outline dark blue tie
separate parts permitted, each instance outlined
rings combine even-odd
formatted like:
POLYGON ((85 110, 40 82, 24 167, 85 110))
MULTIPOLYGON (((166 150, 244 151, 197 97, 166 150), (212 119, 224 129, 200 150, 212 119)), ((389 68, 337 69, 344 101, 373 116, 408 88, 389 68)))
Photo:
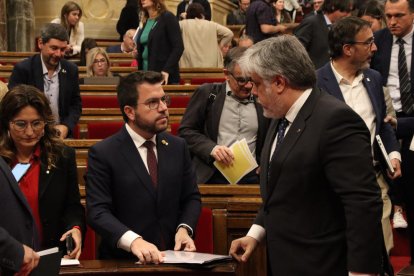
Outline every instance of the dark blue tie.
POLYGON ((275 148, 273 153, 271 157, 271 160, 269 164, 270 166, 270 164, 274 158, 275 154, 278 149, 279 146, 282 142, 284 138, 286 129, 289 123, 289 121, 284 117, 280 119, 278 123, 277 130, 276 139, 277 137, 275 148))
POLYGON ((407 67, 407 63, 404 46, 405 42, 403 39, 399 38, 396 41, 399 46, 398 63, 398 69, 400 85, 400 98, 402 106, 402 110, 405 114, 409 114, 413 111, 414 99, 413 95, 411 93, 411 83, 407 67))

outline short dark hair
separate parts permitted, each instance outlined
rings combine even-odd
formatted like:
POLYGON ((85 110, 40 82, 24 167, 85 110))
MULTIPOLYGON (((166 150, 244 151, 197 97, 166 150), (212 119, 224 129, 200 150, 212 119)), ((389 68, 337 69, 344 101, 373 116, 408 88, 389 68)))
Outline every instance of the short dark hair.
POLYGON ((186 12, 186 19, 192 19, 197 18, 201 19, 204 18, 205 14, 205 11, 203 6, 199 3, 193 3, 189 5, 186 12))
MULTIPOLYGON (((405 0, 408 2, 410 11, 413 12, 414 12, 414 0, 405 0)), ((402 0, 386 0, 385 3, 388 2, 392 3, 396 3, 402 0)))
POLYGON ((66 30, 61 24, 51 23, 46 23, 41 30, 41 39, 42 43, 46 43, 51 39, 56 39, 61 41, 65 41, 69 42, 69 38, 68 34, 66 30))
POLYGON ((322 12, 327 13, 332 13, 336 11, 349 12, 353 11, 355 7, 354 4, 354 0, 325 0, 321 8, 322 12))
POLYGON ((128 105, 129 106, 136 108, 139 97, 139 85, 145 83, 154 84, 161 83, 164 79, 161 73, 152 71, 139 71, 130 74, 123 78, 121 77, 120 81, 117 87, 117 97, 123 117, 124 121, 128 123, 128 118, 124 111, 124 107, 128 105))
POLYGON ((329 32, 328 37, 330 53, 331 58, 335 59, 343 55, 343 44, 351 44, 355 41, 355 37, 363 28, 370 28, 370 23, 360 18, 353 16, 349 16, 351 17, 346 17, 341 19, 334 24, 332 28, 329 32))
POLYGON ((243 47, 234 47, 230 49, 224 58, 224 68, 231 72, 232 71, 233 71, 235 65, 240 57, 243 55, 247 48, 243 47))

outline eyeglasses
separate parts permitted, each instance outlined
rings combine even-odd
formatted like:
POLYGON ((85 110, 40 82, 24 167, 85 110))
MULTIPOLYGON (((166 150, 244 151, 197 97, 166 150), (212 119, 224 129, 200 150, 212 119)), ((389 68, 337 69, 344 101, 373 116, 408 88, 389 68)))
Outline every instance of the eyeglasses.
POLYGON ((164 96, 160 98, 154 98, 150 99, 143 103, 137 103, 139 104, 143 104, 147 106, 148 106, 149 109, 152 110, 158 109, 159 107, 160 101, 168 107, 170 105, 171 101, 170 97, 166 95, 164 96))
POLYGON ((100 64, 98 63, 105 64, 107 63, 107 60, 104 58, 98 60, 96 59, 92 62, 95 64, 100 64))
POLYGON ((374 37, 371 38, 366 41, 351 41, 347 43, 344 44, 362 44, 370 47, 368 48, 371 48, 374 43, 374 37))
POLYGON ((236 81, 239 86, 245 86, 248 82, 252 82, 252 81, 251 77, 236 77, 232 74, 234 73, 228 72, 236 81))
POLYGON ((46 124, 46 122, 42 120, 35 120, 31 122, 29 122, 22 120, 15 120, 10 122, 14 130, 17 131, 22 132, 26 130, 28 125, 30 124, 33 131, 38 131, 43 130, 46 124))

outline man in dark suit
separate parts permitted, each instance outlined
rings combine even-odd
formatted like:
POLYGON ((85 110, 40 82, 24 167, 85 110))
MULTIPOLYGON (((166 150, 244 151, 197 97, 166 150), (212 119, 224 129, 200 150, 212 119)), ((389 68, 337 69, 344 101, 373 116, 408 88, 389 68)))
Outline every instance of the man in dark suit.
POLYGON ((58 24, 48 23, 41 29, 41 36, 38 42, 40 53, 35 55, 16 64, 10 77, 8 86, 10 91, 15 86, 19 84, 25 84, 32 85, 43 91, 50 102, 53 114, 58 123, 55 127, 60 133, 61 138, 72 137, 74 128, 80 117, 82 109, 80 95, 78 69, 76 65, 63 59, 68 44, 69 38, 66 30, 62 25, 58 24))
POLYGON ((186 12, 189 5, 189 4, 194 3, 198 3, 202 5, 204 9, 205 19, 207 20, 211 20, 211 8, 209 3, 208 0, 184 0, 177 5, 177 10, 176 15, 179 20, 185 19, 186 17, 186 12))
POLYGON ((192 238, 201 208, 200 197, 188 149, 184 139, 165 133, 168 125, 168 114, 167 105, 169 101, 161 86, 163 78, 160 73, 145 71, 131 74, 120 82, 117 89, 119 103, 126 124, 118 133, 93 146, 89 151, 88 166, 86 177, 88 222, 102 238, 100 249, 100 259, 129 259, 138 257, 142 263, 157 263, 162 262, 161 250, 170 249, 192 251, 196 249, 192 238))
MULTIPOLYGON (((179 133, 186 141, 193 156, 193 162, 197 175, 197 183, 229 183, 213 164, 214 161, 222 162, 230 166, 234 157, 229 147, 236 141, 245 138, 253 155, 259 164, 261 151, 269 122, 263 116, 263 110, 251 93, 252 85, 250 78, 243 75, 237 62, 247 48, 236 47, 231 49, 224 59, 224 73, 227 80, 220 84, 205 84, 195 91, 180 124, 179 133)), ((257 174, 254 170, 238 182, 245 184, 256 184, 260 182, 257 174)))
MULTIPOLYGON (((414 50, 414 38, 413 34, 414 12, 414 0, 387 0, 385 3, 385 13, 387 21, 387 28, 381 30, 375 33, 375 43, 378 49, 372 59, 371 67, 379 72, 382 76, 383 85, 388 87, 398 119, 414 117, 414 59, 412 54, 414 50)), ((402 195, 402 200, 405 204, 410 234, 410 242, 411 252, 414 252, 414 162, 414 150, 409 148, 414 136, 410 136, 403 139, 401 147, 402 161, 402 177, 396 181, 393 189, 401 189, 395 193, 402 195)))
POLYGON ((368 130, 361 118, 344 103, 314 87, 316 78, 313 64, 301 43, 294 36, 282 36, 265 40, 249 48, 239 62, 243 72, 250 73, 254 83, 253 94, 257 96, 263 107, 265 116, 274 119, 270 127, 262 150, 260 180, 261 195, 263 202, 254 223, 246 237, 233 241, 229 253, 240 261, 246 261, 259 242, 266 241, 269 275, 348 275, 348 273, 370 273, 375 274, 381 272, 382 256, 381 214, 382 206, 379 188, 375 180, 375 174, 372 163, 370 139, 368 130))
POLYGON ((338 21, 329 32, 329 41, 331 61, 317 71, 317 86, 345 103, 361 116, 370 131, 374 157, 373 163, 376 170, 377 182, 382 191, 383 208, 382 225, 385 244, 388 253, 393 246, 393 239, 390 218, 392 206, 388 193, 389 186, 386 180, 387 174, 392 180, 401 177, 399 145, 391 125, 383 121, 386 116, 386 108, 381 77, 379 73, 369 68, 371 58, 376 50, 373 33, 368 22, 356 17, 348 17, 338 21), (392 174, 386 171, 387 165, 383 162, 381 167, 379 161, 383 159, 374 135, 380 135, 395 170, 392 174))
POLYGON ((18 275, 29 275, 32 270, 36 267, 39 261, 39 255, 32 250, 37 249, 36 245, 38 241, 35 223, 29 206, 24 196, 20 190, 16 181, 10 169, 4 160, 0 157, 0 200, 2 208, 0 208, 0 275, 13 275, 17 272, 22 273, 18 275))
POLYGON ((305 47, 317 70, 329 61, 329 55, 328 34, 330 26, 340 19, 350 15, 350 13, 353 9, 353 0, 325 0, 322 6, 321 12, 311 16, 305 17, 297 28, 295 29, 294 34, 301 42, 305 47))

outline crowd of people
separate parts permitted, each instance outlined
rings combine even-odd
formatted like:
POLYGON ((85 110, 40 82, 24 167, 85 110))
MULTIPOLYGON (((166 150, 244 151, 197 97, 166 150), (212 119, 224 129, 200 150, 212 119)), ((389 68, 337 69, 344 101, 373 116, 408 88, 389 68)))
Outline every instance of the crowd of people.
POLYGON ((163 0, 127 1, 116 27, 121 39, 118 45, 102 49, 93 38, 84 38, 81 6, 70 0, 62 8, 60 17, 43 26, 37 45, 41 52, 16 64, 6 87, 0 84, 0 188, 0 268, 0 275, 29 275, 39 262, 38 250, 58 246, 64 258, 80 258, 87 224, 102 237, 98 253, 101 259, 138 259, 142 263, 163 263, 163 250, 196 251, 194 235, 202 204, 198 184, 229 184, 228 179, 213 165, 234 166, 235 156, 229 146, 245 138, 249 150, 259 166, 242 177, 237 184, 260 184, 262 204, 246 236, 233 241, 228 252, 238 261, 246 262, 261 242, 266 245, 268 275, 393 275, 393 270, 388 257, 394 245, 392 228, 409 228, 411 252, 414 252, 414 95, 413 51, 414 0, 369 0, 362 3, 351 0, 314 0, 310 3, 293 0, 233 0, 239 7, 227 15, 227 25, 245 25, 244 31, 236 37, 229 28, 211 20, 211 8, 207 0, 182 0, 175 15, 168 10, 163 0), (74 149, 65 145, 63 139, 72 138, 82 112, 78 67, 64 57, 79 55, 88 77, 113 77, 109 53, 130 53, 139 71, 119 79, 117 98, 125 125, 118 132, 89 148, 86 181, 86 213, 81 203, 74 149), (177 137, 168 133, 170 97, 164 92, 163 85, 180 83, 180 67, 223 68, 224 82, 203 84, 194 92, 181 121, 177 137), (64 242, 70 236, 76 246, 70 251, 64 242), (16 174, 22 166, 25 173, 16 174))

